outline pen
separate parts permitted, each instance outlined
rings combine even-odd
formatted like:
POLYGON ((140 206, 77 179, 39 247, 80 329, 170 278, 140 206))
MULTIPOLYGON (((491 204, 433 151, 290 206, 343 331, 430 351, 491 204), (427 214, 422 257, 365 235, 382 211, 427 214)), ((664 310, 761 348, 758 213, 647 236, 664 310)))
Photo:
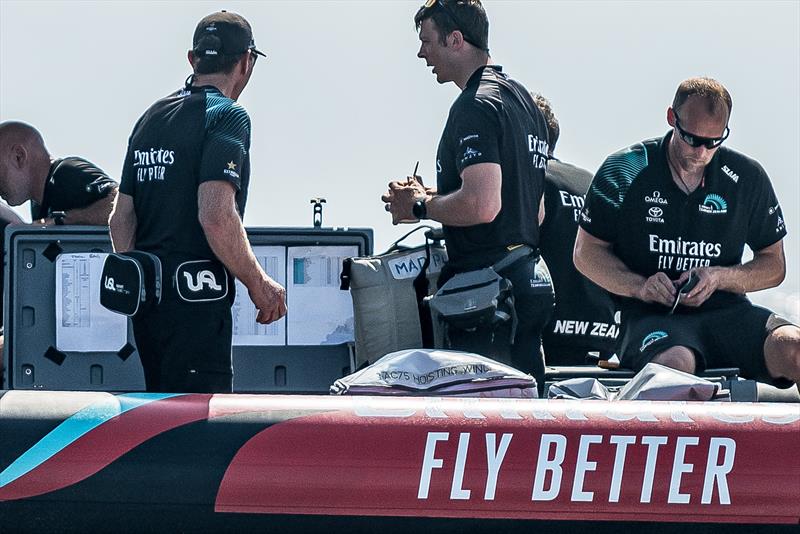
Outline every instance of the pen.
POLYGON ((415 165, 413 172, 409 181, 409 183, 414 180, 416 179, 416 177, 419 165, 419 160, 418 160, 415 165))

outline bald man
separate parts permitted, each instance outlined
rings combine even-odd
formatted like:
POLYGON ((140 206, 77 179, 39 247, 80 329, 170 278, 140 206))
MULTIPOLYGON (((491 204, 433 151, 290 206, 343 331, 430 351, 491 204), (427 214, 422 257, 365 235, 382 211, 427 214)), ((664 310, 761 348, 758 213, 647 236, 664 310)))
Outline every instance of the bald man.
POLYGON ((117 188, 116 182, 100 169, 84 159, 76 157, 53 158, 48 151, 41 135, 35 128, 23 122, 7 121, 0 124, 0 196, 13 207, 30 200, 33 224, 61 224, 106 225, 112 208, 112 204, 117 188))
MULTIPOLYGON (((0 123, 0 196, 13 207, 30 200, 33 224, 56 225, 66 224, 89 225, 107 225, 117 187, 116 182, 90 162, 77 157, 53 158, 48 151, 41 135, 35 128, 23 122, 8 121, 0 123)), ((3 229, 9 224, 24 224, 11 208, 0 204, 0 254, 4 253, 3 229)), ((0 327, 0 351, 3 344, 2 327, 0 327)), ((3 362, 0 356, 0 376, 2 376, 3 362)), ((2 269, 0 269, 0 287, 2 287, 2 269)), ((2 324, 2 306, 0 306, 0 324, 2 324)))
POLYGON ((786 274, 783 240, 787 232, 782 211, 766 171, 757 161, 723 145, 729 134, 732 100, 727 88, 712 78, 696 77, 682 81, 665 116, 671 129, 664 137, 645 140, 609 156, 598 171, 587 194, 574 249, 575 267, 597 284, 618 296, 623 319, 618 347, 622 366, 639 371, 650 361, 691 373, 707 368, 738 367, 742 376, 784 387, 800 383, 800 327, 747 299, 747 293, 778 286, 786 274), (745 244, 753 252, 753 258, 742 263, 745 244))

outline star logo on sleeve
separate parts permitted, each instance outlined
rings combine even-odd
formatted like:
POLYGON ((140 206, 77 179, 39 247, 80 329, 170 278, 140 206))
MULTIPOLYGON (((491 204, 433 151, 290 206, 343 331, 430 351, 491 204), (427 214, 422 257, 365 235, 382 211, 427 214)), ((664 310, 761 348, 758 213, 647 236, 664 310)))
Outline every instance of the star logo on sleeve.
POLYGON ((237 164, 232 160, 226 164, 227 168, 223 170, 223 173, 234 178, 238 180, 240 177, 238 172, 236 170, 237 164))

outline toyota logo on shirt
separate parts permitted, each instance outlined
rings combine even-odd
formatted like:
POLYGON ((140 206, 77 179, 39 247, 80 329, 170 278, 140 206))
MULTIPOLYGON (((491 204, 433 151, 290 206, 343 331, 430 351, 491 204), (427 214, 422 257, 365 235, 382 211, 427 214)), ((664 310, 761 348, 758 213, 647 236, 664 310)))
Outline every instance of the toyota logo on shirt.
POLYGON ((663 213, 663 209, 657 206, 653 206, 648 209, 648 216, 645 217, 646 222, 651 223, 664 224, 665 221, 662 217, 663 213))

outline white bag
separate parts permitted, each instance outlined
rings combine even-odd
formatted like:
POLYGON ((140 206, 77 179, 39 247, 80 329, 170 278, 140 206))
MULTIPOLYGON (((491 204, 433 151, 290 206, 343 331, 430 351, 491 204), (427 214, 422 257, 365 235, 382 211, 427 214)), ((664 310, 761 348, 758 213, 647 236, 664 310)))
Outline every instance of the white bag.
POLYGON ((331 387, 331 394, 346 395, 462 396, 468 397, 538 398, 537 384, 532 376, 491 359, 473 353, 435 349, 414 349, 399 351, 386 355, 375 363, 359 371, 336 381, 331 387))

